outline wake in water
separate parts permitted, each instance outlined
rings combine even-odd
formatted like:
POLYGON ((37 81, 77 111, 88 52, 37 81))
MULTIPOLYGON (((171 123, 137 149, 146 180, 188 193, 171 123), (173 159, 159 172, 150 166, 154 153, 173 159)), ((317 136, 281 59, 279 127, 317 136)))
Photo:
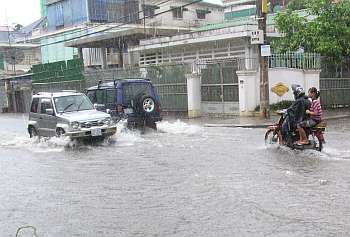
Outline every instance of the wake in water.
POLYGON ((178 134, 191 135, 199 133, 203 130, 202 129, 200 126, 194 125, 190 125, 180 120, 178 120, 172 123, 167 121, 165 121, 159 122, 157 125, 159 131, 162 132, 170 134, 178 134))
POLYGON ((101 142, 89 142, 89 140, 83 143, 79 141, 73 140, 73 141, 66 137, 36 138, 30 138, 26 133, 19 135, 18 133, 6 134, 0 134, 0 147, 11 149, 15 149, 19 148, 28 150, 34 152, 60 152, 66 149, 79 149, 83 147, 100 146, 109 146, 113 145, 119 147, 130 146, 150 140, 154 140, 160 133, 164 134, 185 135, 193 135, 201 132, 202 128, 196 125, 190 125, 182 121, 178 120, 174 122, 165 121, 157 123, 158 131, 150 130, 149 128, 144 136, 139 130, 128 130, 126 121, 120 121, 117 125, 117 133, 113 136, 101 142))
POLYGON ((11 136, 7 135, 8 139, 5 140, 3 139, 0 140, 0 147, 14 149, 19 149, 17 148, 26 149, 35 152, 60 152, 64 150, 65 148, 69 147, 73 147, 75 146, 75 142, 70 140, 69 138, 63 138, 65 137, 60 138, 56 137, 48 138, 29 138, 29 136, 21 136, 15 135, 11 136))

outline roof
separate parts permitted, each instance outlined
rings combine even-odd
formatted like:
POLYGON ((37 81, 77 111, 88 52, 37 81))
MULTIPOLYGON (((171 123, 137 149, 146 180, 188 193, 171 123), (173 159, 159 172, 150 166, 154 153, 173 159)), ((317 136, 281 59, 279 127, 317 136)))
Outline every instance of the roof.
POLYGON ((28 25, 23 27, 20 31, 25 34, 29 34, 42 25, 46 19, 46 17, 43 17, 39 19, 32 23, 28 25))
POLYGON ((16 75, 10 76, 3 78, 0 79, 1 80, 31 80, 32 75, 34 74, 31 73, 27 73, 29 74, 16 75))
MULTIPOLYGON (((113 23, 106 25, 101 25, 94 29, 90 31, 84 33, 81 37, 65 42, 65 46, 68 47, 96 48, 105 47, 116 47, 116 38, 123 38, 130 37, 133 39, 141 38, 145 38, 144 34, 146 29, 146 34, 150 35, 154 34, 154 26, 145 26, 138 24, 130 24, 117 27, 119 25, 113 23), (107 31, 104 31, 109 28, 111 28, 107 31)), ((187 32, 189 29, 179 27, 171 26, 159 26, 156 31, 158 35, 162 36, 167 35, 172 35, 178 32, 187 32)))
POLYGON ((222 0, 203 0, 203 3, 207 3, 212 5, 223 6, 225 5, 222 3, 222 0))

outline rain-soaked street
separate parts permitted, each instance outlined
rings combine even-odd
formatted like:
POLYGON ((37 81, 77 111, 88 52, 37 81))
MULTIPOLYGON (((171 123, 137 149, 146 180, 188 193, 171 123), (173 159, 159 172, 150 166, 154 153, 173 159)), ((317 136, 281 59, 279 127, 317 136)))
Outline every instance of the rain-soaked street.
MULTIPOLYGON (((350 236, 350 127, 349 120, 330 120, 326 136, 327 143, 323 152, 309 151, 293 151, 282 148, 266 148, 263 140, 265 129, 224 128, 207 128, 199 123, 184 121, 166 121, 159 123, 159 132, 150 132, 143 135, 136 132, 122 131, 123 125, 119 125, 119 132, 114 138, 115 142, 92 146, 88 145, 76 146, 67 140, 55 138, 41 142, 29 139, 25 131, 27 115, 0 115, 0 236, 14 236, 19 227, 29 225, 36 227, 38 237, 105 236, 111 237, 148 236, 211 237, 238 236, 350 236)), ((23 230, 23 236, 33 236, 32 230, 23 230)))

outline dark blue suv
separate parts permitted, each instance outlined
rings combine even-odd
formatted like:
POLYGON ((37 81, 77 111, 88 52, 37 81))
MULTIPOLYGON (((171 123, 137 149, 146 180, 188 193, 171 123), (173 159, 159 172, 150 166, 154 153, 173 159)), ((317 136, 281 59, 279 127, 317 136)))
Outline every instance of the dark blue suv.
POLYGON ((151 128, 156 129, 156 122, 161 121, 162 120, 161 113, 161 107, 158 95, 156 93, 155 89, 150 80, 144 79, 123 79, 110 82, 99 82, 97 86, 90 87, 86 90, 86 94, 94 105, 96 109, 110 113, 113 118, 117 121, 121 119, 127 119, 128 128, 145 128, 146 126, 151 128))

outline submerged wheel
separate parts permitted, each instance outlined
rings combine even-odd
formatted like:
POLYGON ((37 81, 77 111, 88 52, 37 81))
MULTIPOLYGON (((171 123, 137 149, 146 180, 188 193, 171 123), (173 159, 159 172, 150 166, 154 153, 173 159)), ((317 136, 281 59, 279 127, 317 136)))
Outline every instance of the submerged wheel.
POLYGON ((65 134, 65 131, 61 128, 57 128, 56 131, 56 136, 59 137, 60 137, 65 134))
POLYGON ((265 134, 265 145, 267 146, 279 144, 279 137, 277 133, 273 130, 268 130, 265 134))
POLYGON ((152 121, 153 122, 146 122, 146 126, 154 130, 157 130, 157 124, 156 123, 152 121))
POLYGON ((28 129, 28 131, 30 138, 33 138, 38 136, 38 134, 36 130, 33 126, 30 126, 28 129))

